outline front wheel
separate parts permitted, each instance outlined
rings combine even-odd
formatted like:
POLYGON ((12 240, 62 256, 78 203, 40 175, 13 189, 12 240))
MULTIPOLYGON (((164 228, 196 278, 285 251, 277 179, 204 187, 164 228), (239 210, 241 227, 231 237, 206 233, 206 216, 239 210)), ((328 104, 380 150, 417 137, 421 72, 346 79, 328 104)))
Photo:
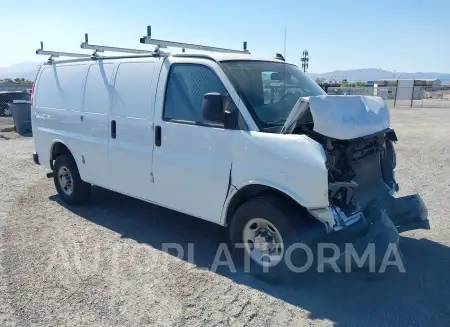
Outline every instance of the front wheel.
POLYGON ((57 191, 62 200, 67 204, 72 205, 82 204, 89 201, 91 190, 91 185, 83 181, 81 178, 75 161, 70 154, 66 154, 57 157, 54 164, 54 183, 57 191))
POLYGON ((298 267, 298 260, 301 256, 294 257, 293 247, 299 240, 298 236, 302 228, 302 211, 288 201, 274 196, 266 196, 252 199, 246 202, 239 207, 234 215, 230 224, 230 237, 231 245, 235 253, 235 258, 244 263, 244 269, 253 275, 266 281, 278 283, 286 281, 294 276, 295 267, 298 267))

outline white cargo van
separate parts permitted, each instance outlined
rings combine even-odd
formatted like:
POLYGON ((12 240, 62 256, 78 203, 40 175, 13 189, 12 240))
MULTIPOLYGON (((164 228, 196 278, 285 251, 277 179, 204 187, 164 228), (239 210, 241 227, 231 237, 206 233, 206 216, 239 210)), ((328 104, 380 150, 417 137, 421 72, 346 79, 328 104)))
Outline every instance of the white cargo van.
POLYGON ((249 255, 255 271, 269 268, 269 272, 276 275, 287 268, 282 256, 288 247, 297 242, 336 239, 354 242, 361 254, 368 243, 374 242, 381 248, 398 241, 398 231, 429 227, 425 205, 418 194, 395 199, 392 195, 399 189, 394 177, 396 158, 393 143, 398 140, 390 125, 389 110, 380 98, 359 96, 330 96, 296 66, 279 59, 258 58, 246 53, 176 54, 157 53, 108 57, 95 56, 58 62, 51 59, 41 66, 32 90, 32 119, 35 147, 34 161, 50 170, 48 177, 53 177, 57 192, 64 202, 71 205, 85 203, 89 198, 92 184, 228 227, 231 244, 243 243, 243 248, 236 250, 238 256, 249 255))

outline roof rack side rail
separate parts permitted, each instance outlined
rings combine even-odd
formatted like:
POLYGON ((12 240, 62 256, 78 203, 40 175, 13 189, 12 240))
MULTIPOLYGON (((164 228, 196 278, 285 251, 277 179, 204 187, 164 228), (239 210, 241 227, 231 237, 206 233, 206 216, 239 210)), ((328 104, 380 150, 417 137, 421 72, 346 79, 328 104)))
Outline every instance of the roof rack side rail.
POLYGON ((224 48, 208 46, 193 44, 178 42, 162 40, 154 39, 151 36, 151 26, 147 26, 147 35, 139 39, 141 44, 151 44, 155 45, 159 47, 171 47, 182 48, 183 53, 185 49, 190 49, 206 51, 228 53, 234 53, 251 54, 247 48, 247 42, 243 42, 243 50, 240 50, 224 48))
POLYGON ((113 52, 127 53, 136 54, 144 54, 159 56, 167 53, 160 52, 159 49, 158 49, 154 51, 135 49, 117 47, 107 46, 89 44, 88 35, 88 33, 85 33, 85 41, 81 43, 80 48, 94 50, 94 53, 101 52, 106 52, 104 51, 113 52))

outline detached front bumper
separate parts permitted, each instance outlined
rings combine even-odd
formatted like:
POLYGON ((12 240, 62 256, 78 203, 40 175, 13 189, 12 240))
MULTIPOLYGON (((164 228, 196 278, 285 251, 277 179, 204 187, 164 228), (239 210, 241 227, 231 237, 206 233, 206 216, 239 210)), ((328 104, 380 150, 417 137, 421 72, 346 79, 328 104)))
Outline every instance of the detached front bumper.
POLYGON ((431 227, 428 218, 428 211, 422 198, 417 194, 396 198, 389 198, 384 205, 386 212, 396 227, 399 233, 412 230, 421 229, 429 230, 431 227))
MULTIPOLYGON (((411 230, 420 229, 430 229, 430 225, 428 217, 427 209, 421 197, 417 194, 398 198, 391 197, 366 210, 359 221, 340 230, 331 232, 319 240, 319 242, 335 244, 339 249, 339 256, 336 260, 332 260, 339 266, 349 265, 347 258, 351 249, 352 254, 362 258, 367 250, 375 252, 370 254, 376 258, 373 263, 377 266, 384 260, 387 252, 392 245, 397 246, 399 239, 399 233, 411 230)), ((366 267, 371 262, 367 260, 361 268, 366 267)), ((354 259, 350 262, 354 263, 354 259)))

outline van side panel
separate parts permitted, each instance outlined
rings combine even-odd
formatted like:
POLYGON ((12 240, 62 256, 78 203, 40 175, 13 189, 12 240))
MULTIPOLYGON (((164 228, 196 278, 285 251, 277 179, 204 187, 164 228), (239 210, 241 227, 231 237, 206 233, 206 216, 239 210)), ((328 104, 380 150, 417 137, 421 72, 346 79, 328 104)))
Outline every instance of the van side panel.
MULTIPOLYGON (((81 64, 59 65, 44 65, 39 75, 35 88, 33 111, 33 132, 35 140, 35 147, 40 159, 41 164, 50 169, 50 163, 52 144, 56 141, 64 143, 71 151, 79 168, 81 160, 79 151, 84 132, 80 121, 82 102, 82 95, 88 67, 86 63, 81 64)), ((84 178, 84 170, 80 169, 80 176, 84 178)))
POLYGON ((109 141, 110 137, 109 120, 109 113, 111 98, 112 80, 115 64, 101 61, 91 64, 89 68, 84 89, 83 106, 82 112, 83 118, 82 127, 84 131, 84 138, 85 144, 81 150, 81 153, 85 160, 83 164, 85 168, 85 181, 106 188, 110 186, 110 170, 108 157, 109 153, 109 141))
POLYGON ((82 92, 87 71, 88 68, 86 64, 69 65, 61 66, 54 65, 44 67, 40 76, 39 83, 35 96, 36 105, 41 108, 54 109, 62 109, 77 112, 79 112, 81 108, 82 98, 82 92))

